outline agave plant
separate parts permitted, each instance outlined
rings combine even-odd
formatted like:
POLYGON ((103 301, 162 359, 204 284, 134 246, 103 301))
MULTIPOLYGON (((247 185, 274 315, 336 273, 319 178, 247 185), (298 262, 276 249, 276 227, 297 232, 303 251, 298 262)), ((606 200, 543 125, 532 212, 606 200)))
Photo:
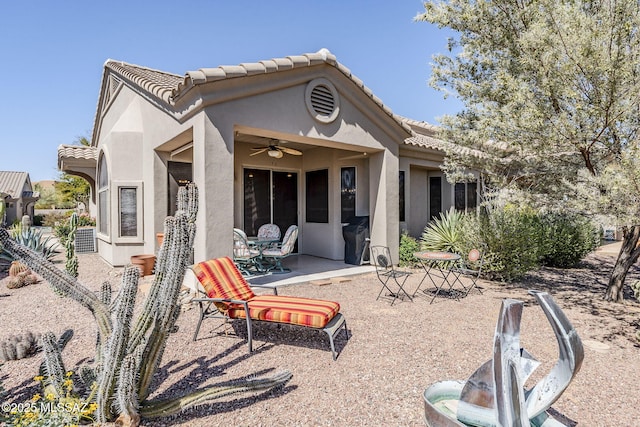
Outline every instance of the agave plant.
POLYGON ((440 217, 435 219, 426 226, 421 238, 421 250, 427 250, 447 251, 458 253, 463 252, 465 246, 464 237, 463 220, 464 214, 451 208, 449 211, 441 213, 440 217))
MULTIPOLYGON (((9 230, 12 238, 18 243, 31 249, 36 252, 40 253, 46 260, 51 260, 60 252, 59 248, 60 246, 53 236, 44 237, 42 230, 32 227, 23 227, 21 223, 18 223, 9 230)), ((0 265, 5 263, 9 264, 16 259, 7 251, 0 247, 0 265)))

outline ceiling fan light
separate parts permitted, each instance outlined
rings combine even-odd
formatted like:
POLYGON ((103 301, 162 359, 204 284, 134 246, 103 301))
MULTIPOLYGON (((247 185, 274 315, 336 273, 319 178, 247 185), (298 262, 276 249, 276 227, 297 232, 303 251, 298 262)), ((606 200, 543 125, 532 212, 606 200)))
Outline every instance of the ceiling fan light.
POLYGON ((270 157, 276 158, 278 159, 283 157, 283 153, 279 150, 275 149, 276 150, 270 150, 267 152, 270 157))

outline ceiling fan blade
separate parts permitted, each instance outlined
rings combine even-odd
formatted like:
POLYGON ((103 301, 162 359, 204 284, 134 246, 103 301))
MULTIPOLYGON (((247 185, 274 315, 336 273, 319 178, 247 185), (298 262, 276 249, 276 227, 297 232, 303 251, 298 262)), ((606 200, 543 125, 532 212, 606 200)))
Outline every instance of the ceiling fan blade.
POLYGON ((286 147, 278 146, 277 148, 287 154, 299 156, 300 155, 302 155, 302 152, 298 150, 286 147))
MULTIPOLYGON (((250 154, 249 156, 254 156, 262 153, 268 150, 270 148, 268 147, 264 147, 266 148, 257 149, 260 150, 250 154)), ((255 151, 255 148, 254 149, 255 151)))
POLYGON ((259 150, 268 149, 272 146, 263 146, 259 147, 251 147, 252 150, 259 150))

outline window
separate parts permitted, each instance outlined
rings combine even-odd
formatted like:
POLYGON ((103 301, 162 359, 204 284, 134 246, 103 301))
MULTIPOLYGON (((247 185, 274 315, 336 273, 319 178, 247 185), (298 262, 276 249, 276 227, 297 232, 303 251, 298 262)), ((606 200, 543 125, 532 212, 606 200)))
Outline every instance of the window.
POLYGON ((343 223, 347 222, 347 219, 355 215, 356 207, 356 167, 343 167, 341 170, 341 222, 343 223))
POLYGON ((306 222, 317 223, 329 223, 328 194, 328 169, 306 172, 306 222))
POLYGON ((476 208, 477 204, 477 182, 470 182, 468 183, 456 183, 454 189, 454 203, 455 209, 461 211, 470 210, 476 208))
POLYGON ((137 188, 133 187, 119 187, 119 215, 120 219, 119 222, 120 228, 119 237, 137 237, 137 188))
POLYGON ((104 154, 100 158, 98 172, 98 232, 105 235, 109 236, 109 184, 107 163, 104 154))
POLYGON ((143 194, 141 181, 112 181, 112 187, 114 190, 114 197, 111 201, 113 205, 117 207, 117 210, 112 217, 117 219, 117 236, 116 241, 121 242, 134 243, 141 243, 143 235, 142 204, 142 198, 143 194))
POLYGON ((437 219, 442 211, 442 177, 429 177, 429 216, 430 220, 437 219))
POLYGON ((399 171, 399 221, 405 221, 405 171, 399 171))

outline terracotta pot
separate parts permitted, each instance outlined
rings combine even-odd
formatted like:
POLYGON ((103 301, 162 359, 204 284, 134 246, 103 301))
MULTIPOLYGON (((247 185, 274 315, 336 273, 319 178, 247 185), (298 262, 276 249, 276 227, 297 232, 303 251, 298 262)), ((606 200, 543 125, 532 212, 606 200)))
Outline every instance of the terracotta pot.
POLYGON ((164 239, 164 233, 158 233, 157 232, 156 237, 158 247, 159 249, 162 244, 164 239))
POLYGON ((141 277, 147 276, 152 274, 156 258, 154 254, 144 254, 138 255, 131 256, 131 264, 136 265, 140 269, 140 273, 141 277))

